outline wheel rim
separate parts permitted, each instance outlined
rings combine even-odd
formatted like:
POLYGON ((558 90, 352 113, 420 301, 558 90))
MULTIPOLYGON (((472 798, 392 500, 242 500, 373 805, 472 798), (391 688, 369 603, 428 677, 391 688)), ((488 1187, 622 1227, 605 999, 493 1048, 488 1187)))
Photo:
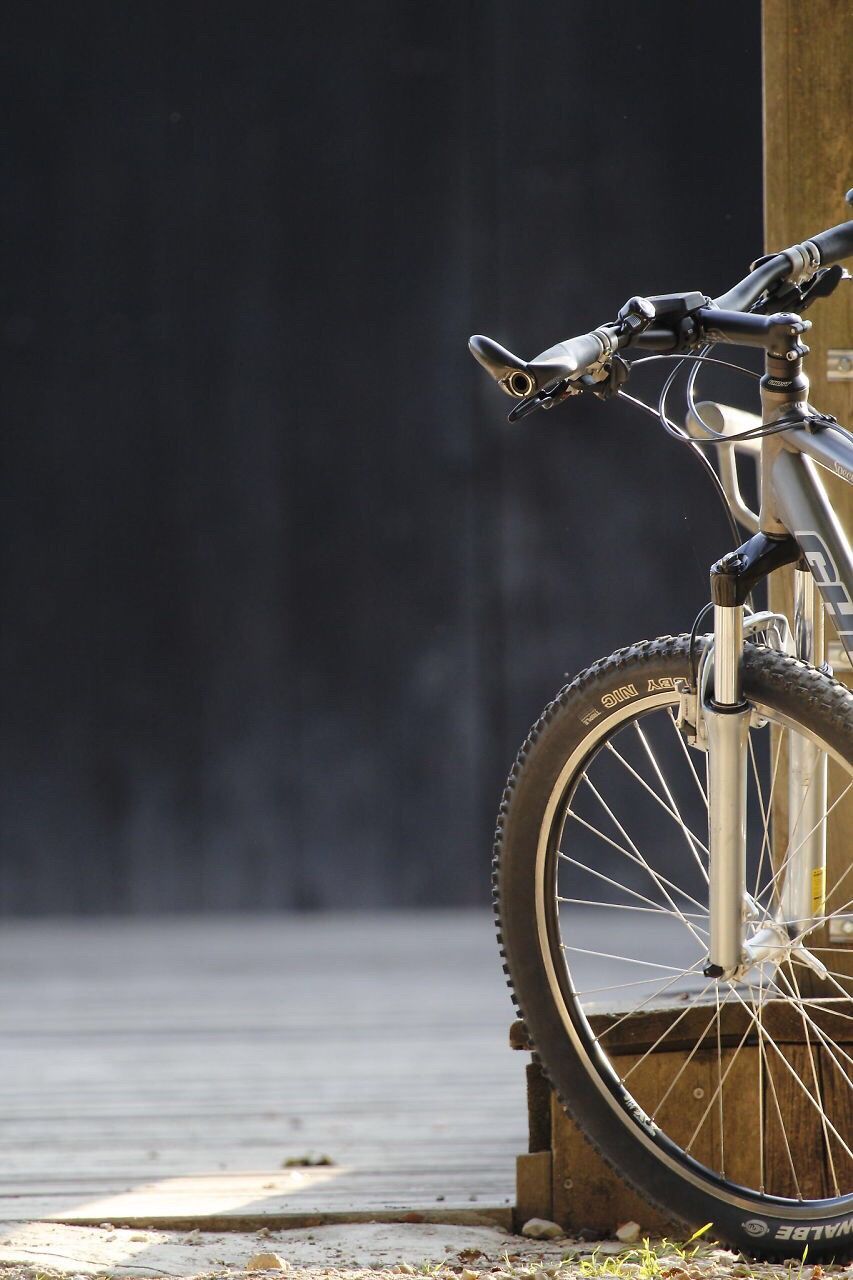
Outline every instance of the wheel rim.
MULTIPOLYGON (((703 755, 688 748, 675 725, 676 694, 672 691, 637 701, 602 721, 592 740, 585 738, 583 761, 570 760, 554 789, 540 840, 537 906, 539 933, 552 987, 566 1027, 583 1048, 588 1069, 638 1135, 694 1181, 734 1187, 772 1201, 834 1209, 853 1192, 853 1034, 853 948, 829 944, 826 922, 853 907, 852 866, 828 886, 825 924, 801 938, 780 963, 765 962, 739 983, 710 981, 701 974, 707 953, 707 827, 703 755), (732 1139, 733 1125, 752 1105, 757 1121, 747 1154, 732 1139), (649 1024, 633 1055, 614 1047, 644 1021, 649 1024), (813 1137, 823 1145, 820 1176, 802 1157, 813 1137), (805 961, 818 956, 830 972, 817 984, 805 961), (616 1017, 606 1011, 615 1002, 622 1005, 616 1017), (663 1006, 673 1012, 654 1023, 663 1006)), ((748 881, 762 910, 755 927, 761 927, 783 879, 790 848, 776 866, 771 859, 770 808, 778 790, 791 722, 768 706, 757 707, 767 726, 750 732, 750 828, 748 842, 748 881)), ((853 770, 815 734, 806 732, 845 772, 832 809, 853 785, 853 770)))

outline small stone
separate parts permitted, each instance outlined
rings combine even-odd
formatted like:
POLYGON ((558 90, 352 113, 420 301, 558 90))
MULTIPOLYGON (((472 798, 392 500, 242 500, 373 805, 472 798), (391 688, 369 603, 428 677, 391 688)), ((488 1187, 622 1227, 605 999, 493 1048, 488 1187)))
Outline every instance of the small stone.
POLYGON ((583 1227, 577 1232, 576 1237, 579 1240, 583 1242, 594 1242, 600 1240, 600 1233, 591 1228, 583 1227))
POLYGON ((463 1267, 461 1274, 461 1280, 479 1280, 479 1272, 471 1269, 467 1267, 463 1267))
POLYGON ((399 1274, 411 1275, 415 1275, 415 1269, 410 1263, 402 1262, 392 1269, 399 1274))
POLYGON ((641 1230, 640 1224, 631 1220, 620 1225, 615 1232, 615 1238, 624 1243, 634 1243, 639 1239, 641 1230))
POLYGON ((289 1263, 278 1254, 273 1252, 261 1252, 251 1256, 245 1265, 246 1270, 255 1271, 278 1270, 289 1270, 289 1263))
POLYGON ((109 1222, 103 1222, 100 1224, 100 1229, 108 1231, 114 1230, 113 1224, 109 1222))
POLYGON ((532 1218, 523 1225, 521 1234, 529 1238, 543 1240, 564 1238, 565 1233, 561 1227, 555 1222, 540 1218, 532 1218))
POLYGON ((201 1243, 201 1234, 200 1230, 196 1228, 187 1233, 183 1238, 182 1243, 188 1245, 197 1245, 201 1243))
POLYGON ((269 1227, 262 1227, 255 1233, 258 1238, 265 1238, 269 1237, 271 1233, 269 1227))

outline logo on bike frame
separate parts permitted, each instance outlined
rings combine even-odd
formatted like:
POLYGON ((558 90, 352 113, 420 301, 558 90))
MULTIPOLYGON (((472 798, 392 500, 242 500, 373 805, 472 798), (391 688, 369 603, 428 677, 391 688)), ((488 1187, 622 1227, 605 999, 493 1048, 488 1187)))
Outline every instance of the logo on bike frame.
POLYGON ((815 531, 798 531, 794 535, 803 552, 840 637, 853 637, 853 605, 842 582, 841 576, 829 550, 815 531))

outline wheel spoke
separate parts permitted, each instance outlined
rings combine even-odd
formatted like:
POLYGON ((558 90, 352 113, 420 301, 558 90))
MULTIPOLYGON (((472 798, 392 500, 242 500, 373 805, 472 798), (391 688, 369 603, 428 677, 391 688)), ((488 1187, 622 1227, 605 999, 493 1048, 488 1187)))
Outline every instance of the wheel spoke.
MULTIPOLYGON (((624 893, 631 895, 648 904, 652 908, 660 910, 676 919, 680 920, 684 919, 684 913, 667 911, 648 897, 617 881, 562 851, 558 851, 558 858, 590 874, 624 893)), ((701 912, 701 918, 707 918, 707 912, 701 912)), ((578 819, 583 825, 590 826, 581 819, 578 819)), ((602 838, 612 844, 607 837, 602 835, 602 838)), ((613 846, 624 852, 620 846, 613 846)), ((689 913, 695 918, 696 913, 689 913)), ((574 813, 569 815, 575 817, 574 813)))
MULTIPOLYGON (((766 1180, 766 1167, 764 1122, 765 1118, 764 1062, 763 1048, 760 1042, 761 1030, 759 1030, 759 1051, 756 1056, 757 1060, 758 1084, 757 1091, 758 1109, 759 1175, 759 1188, 761 1195, 765 1194, 766 1180)), ((759 1028, 763 1026, 763 969, 759 967, 759 993, 758 1010, 759 1028)))
MULTIPOLYGON (((853 870, 853 859, 843 872, 838 878, 830 889, 827 894, 827 902, 835 894, 851 870, 853 870)), ((850 899, 843 907, 834 909, 832 915, 837 915, 853 904, 853 899, 850 899)))
MULTIPOLYGON (((763 1022, 760 1016, 757 1020, 759 1057, 763 1065, 761 1075, 767 1079, 774 1105, 780 1132, 782 1136, 788 1162, 798 1199, 803 1199, 798 1177, 787 1133, 787 1127, 782 1115, 775 1084, 766 1050, 763 1022)), ((766 1171, 765 1166, 765 1152, 762 1148, 761 1171, 761 1193, 765 1192, 766 1171)), ((762 1113, 764 1105, 764 1096, 759 1093, 758 1106, 762 1113)), ((763 999, 759 1006, 759 1016, 763 1009, 763 999)))
POLYGON ((706 881, 708 877, 706 867, 698 857, 697 848, 702 850, 708 856, 707 846, 687 827, 679 812, 646 739, 638 725, 634 724, 635 728, 658 776, 665 793, 670 802, 666 802, 611 743, 607 743, 607 748, 626 770, 647 792, 682 831, 694 856, 698 863, 700 871, 706 881))
POLYGON ((722 1073, 722 1035, 720 1009, 719 984, 715 988, 716 1010, 717 1048, 718 1095, 720 1138, 720 1172, 725 1178, 725 1154, 724 1137, 725 1133, 724 1116, 724 1100, 723 1087, 724 1079, 722 1073))
MULTIPOLYGON (((650 983, 663 980, 657 979, 651 976, 641 979, 621 982, 590 988, 586 988, 582 990, 574 989, 574 995, 578 996, 596 994, 604 992, 621 991, 630 987, 634 987, 641 986, 648 987, 650 983)), ((683 976, 683 974, 679 973, 676 977, 675 982, 683 976)), ((684 972, 689 974, 689 970, 684 972)), ((653 995, 657 995, 656 991, 653 995)))
MULTIPOLYGON (((718 1084, 684 1150, 689 1153, 704 1123, 719 1098, 721 1107, 723 1085, 731 1071, 738 1056, 749 1035, 750 1028, 748 1024, 724 1072, 722 1070, 722 1056, 719 1035, 720 1011, 719 996, 714 1016, 718 1027, 718 1084)), ((722 1125, 722 1108, 720 1112, 722 1125)))
MULTIPOLYGON (((656 1107, 652 1112, 652 1119, 656 1121, 657 1116, 676 1085, 693 1059, 714 1023, 718 1011, 715 1006, 714 1011, 691 1051, 682 1063, 678 1071, 659 1100, 656 1107)), ((726 1005, 728 999, 728 993, 721 1004, 726 1005)))
MULTIPOLYGON (((656 1040, 630 1068, 622 1079, 623 1085, 630 1076, 660 1045, 692 1010, 692 1006, 687 1006, 671 1024, 670 1023, 656 1040)), ((644 1006, 640 1005, 623 1016, 612 1026, 607 1028, 601 1035, 608 1034, 626 1020, 631 1017, 644 1006)), ((700 1002, 714 981, 712 979, 697 996, 696 1003, 700 1002)), ((600 1041, 601 1037, 595 1038, 600 1041)))
POLYGON ((640 852, 610 808, 601 796, 587 775, 584 775, 584 780, 610 817, 622 836, 626 840, 633 852, 633 860, 643 867, 658 887, 660 891, 688 928, 699 939, 667 890, 667 886, 672 888, 701 910, 703 905, 690 894, 673 883, 652 868, 640 852))
POLYGON ((639 723, 635 720, 634 728, 669 804, 669 812, 681 829, 696 861, 703 878, 708 882, 708 875, 706 866, 699 857, 697 850, 701 849, 709 858, 709 849, 688 827, 683 818, 677 803, 659 765, 657 758, 648 740, 639 723))
MULTIPOLYGON (((820 1103, 820 1120, 836 1197, 840 1194, 835 1166, 831 1150, 821 1086, 812 1044, 811 1030, 817 1030, 822 1040, 822 1032, 802 1007, 799 988, 793 966, 789 957, 787 963, 796 998, 795 1002, 802 1021, 805 1041, 808 1053, 811 1076, 816 1095, 820 1103)), ((779 974, 787 984, 787 979, 780 968, 779 974)), ((843 1073, 849 1084, 849 1078, 843 1073)))
POLYGON ((751 736, 749 738, 750 755, 758 794, 763 826, 763 835, 757 869, 753 896, 757 899, 759 894, 761 876, 764 864, 765 854, 769 855, 770 843, 770 830, 769 823, 778 772, 783 734, 781 729, 778 734, 769 795, 766 808, 763 799, 763 789, 761 784, 751 736))
POLYGON ((679 970, 677 966, 668 965, 632 957, 628 957, 565 944, 561 944, 561 950, 615 960, 638 965, 674 972, 680 977, 685 975, 690 970, 679 970))
MULTIPOLYGON (((845 1013, 832 1007, 831 1002, 832 998, 821 999, 817 998, 801 997, 804 1006, 817 1008, 821 1011, 844 1020, 853 1021, 853 1014, 849 1013, 845 1013)), ((840 997, 833 998, 840 1003, 852 1004, 849 999, 844 1000, 840 997)))
POLYGON ((853 981, 851 974, 833 970, 827 967, 825 971, 827 979, 837 990, 846 996, 848 1003, 851 1001, 851 991, 841 985, 838 979, 849 983, 853 981))
MULTIPOLYGON (((762 895, 769 889, 774 888, 777 884, 781 875, 791 860, 818 828, 825 823, 829 815, 853 787, 853 780, 852 780, 827 808, 825 813, 821 817, 810 829, 795 848, 788 850, 781 865, 775 873, 762 895)), ((801 816, 809 788, 804 791, 798 818, 801 816)))
MULTIPOLYGON (((604 908, 611 910, 623 910, 632 911, 644 914, 659 914, 671 919, 680 919, 674 913, 658 906, 645 907, 579 898, 557 895, 556 900, 559 904, 576 905, 587 907, 604 908)), ((707 913, 701 916, 697 913, 685 912, 683 918, 698 919, 708 919, 707 913)), ((698 925, 694 927, 701 932, 707 934, 707 930, 698 925)))
MULTIPOLYGON (((769 1036, 766 1029, 762 1029, 765 1041, 772 1047, 785 1067, 812 1105, 821 1115, 825 1114, 820 1104, 812 1095, 794 1068, 784 1056, 775 1041, 769 1036)), ((827 1119, 826 1123, 852 1160, 853 1153, 830 1120, 827 1119)), ((757 1028, 759 1027, 758 1021, 755 1015, 735 989, 735 996, 747 1011, 752 1021, 757 1028)))
POLYGON ((799 989, 792 965, 788 959, 788 966, 791 971, 791 984, 780 969, 777 976, 781 977, 788 987, 788 994, 810 1029, 817 1035, 830 1055, 849 1086, 853 1091, 853 1081, 835 1057, 836 1052, 853 1067, 853 1057, 843 1049, 835 1041, 831 1041, 820 1026, 805 1010, 805 1003, 799 989))
POLYGON ((705 807, 707 811, 707 794, 705 788, 700 780, 688 747, 681 732, 678 728, 674 712, 670 708, 669 718, 675 732, 678 741, 686 759, 689 768, 705 807))

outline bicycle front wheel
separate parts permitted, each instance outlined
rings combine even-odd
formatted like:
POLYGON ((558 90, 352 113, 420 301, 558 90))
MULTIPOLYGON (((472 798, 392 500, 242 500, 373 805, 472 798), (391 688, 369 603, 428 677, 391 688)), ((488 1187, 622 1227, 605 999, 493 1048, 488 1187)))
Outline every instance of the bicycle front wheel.
MULTIPOLYGON (((736 981, 706 979, 708 924, 707 786, 704 754, 687 745, 677 725, 678 683, 688 676, 688 639, 684 636, 633 645, 581 673, 542 714, 512 770, 499 817, 494 871, 499 934, 509 982, 537 1055, 563 1103, 598 1149, 646 1196, 693 1226, 713 1222, 716 1235, 737 1247, 769 1257, 800 1256, 808 1243, 810 1259, 850 1257, 853 1235, 853 949, 839 925, 853 903, 851 854, 833 852, 823 914, 791 935, 789 946, 736 981)), ((743 691, 750 704, 748 874, 756 931, 772 921, 786 871, 785 831, 772 827, 787 785, 786 761, 791 732, 803 735, 828 755, 834 808, 853 787, 853 695, 824 673, 762 646, 745 646, 743 691)))

